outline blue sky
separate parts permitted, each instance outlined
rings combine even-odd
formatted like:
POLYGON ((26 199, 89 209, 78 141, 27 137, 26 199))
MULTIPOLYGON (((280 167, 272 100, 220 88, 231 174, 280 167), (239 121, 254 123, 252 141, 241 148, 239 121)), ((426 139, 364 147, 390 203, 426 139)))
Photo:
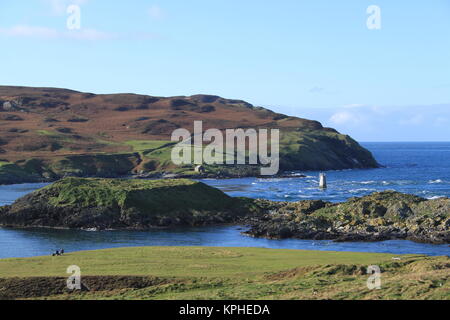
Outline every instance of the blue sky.
POLYGON ((144 0, 117 1, 97 0, 32 0, 24 1, 2 0, 0 4, 0 84, 63 87, 98 93, 129 92, 165 96, 205 93, 240 99, 284 113, 316 119, 362 141, 450 141, 450 1, 362 0, 287 0, 273 1, 167 0, 156 2, 144 0), (81 7, 81 29, 74 31, 66 28, 66 7, 75 3, 81 7), (381 10, 381 30, 369 30, 366 25, 368 5, 377 5, 381 10))

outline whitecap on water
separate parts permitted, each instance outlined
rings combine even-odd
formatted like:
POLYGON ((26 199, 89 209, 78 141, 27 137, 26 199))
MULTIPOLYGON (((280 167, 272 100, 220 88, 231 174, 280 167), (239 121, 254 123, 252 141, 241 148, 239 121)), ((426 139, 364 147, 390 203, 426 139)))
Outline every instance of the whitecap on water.
POLYGON ((432 184, 439 184, 444 182, 440 179, 436 179, 438 180, 431 180, 427 183, 432 184))
POLYGON ((364 188, 361 188, 357 189, 353 189, 349 190, 350 193, 354 193, 369 192, 374 192, 378 190, 374 189, 364 188))
POLYGON ((261 178, 256 181, 261 182, 282 182, 287 180, 280 178, 279 178, 261 178))
POLYGON ((374 181, 363 181, 359 183, 365 185, 377 183, 374 181))
POLYGON ((313 197, 315 195, 310 195, 298 194, 300 195, 296 195, 296 197, 301 198, 303 198, 308 199, 313 197))
POLYGON ((391 181, 383 181, 382 184, 385 185, 397 185, 401 186, 408 185, 415 185, 419 183, 417 181, 409 180, 393 180, 391 181))
POLYGON ((445 196, 433 196, 431 197, 427 197, 428 200, 434 200, 438 199, 445 198, 445 196))

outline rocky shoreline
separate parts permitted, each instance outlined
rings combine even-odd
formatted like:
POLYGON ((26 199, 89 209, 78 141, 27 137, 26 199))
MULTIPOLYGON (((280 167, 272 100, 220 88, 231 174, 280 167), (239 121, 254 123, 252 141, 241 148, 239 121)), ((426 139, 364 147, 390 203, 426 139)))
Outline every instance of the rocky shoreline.
POLYGON ((0 185, 10 185, 32 183, 54 183, 62 179, 70 177, 77 178, 111 179, 143 180, 159 180, 182 179, 194 179, 198 180, 203 179, 214 179, 221 180, 232 179, 249 178, 251 177, 261 179, 283 179, 304 178, 308 177, 306 175, 288 172, 280 172, 279 174, 271 176, 261 176, 253 174, 213 174, 209 173, 203 174, 190 174, 190 175, 167 172, 163 172, 159 173, 148 173, 124 175, 92 176, 87 176, 79 177, 68 174, 63 177, 41 177, 35 174, 31 174, 27 176, 20 178, 16 176, 5 176, 0 179, 0 185))
POLYGON ((249 236, 273 239, 281 239, 290 238, 320 240, 331 240, 343 242, 369 242, 391 240, 409 240, 417 242, 439 244, 450 243, 450 199, 444 198, 429 200, 411 195, 390 191, 384 191, 360 198, 354 198, 342 203, 333 203, 313 200, 287 203, 259 200, 268 213, 253 219, 250 224, 250 229, 244 233, 249 236))
POLYGON ((0 171, 0 185, 8 185, 28 183, 52 183, 68 177, 79 178, 131 179, 139 180, 150 179, 228 179, 254 177, 263 179, 280 178, 303 178, 307 176, 291 171, 280 171, 277 175, 269 176, 260 176, 260 166, 239 165, 226 167, 208 166, 208 170, 204 172, 195 172, 194 170, 188 174, 168 171, 156 172, 148 172, 134 173, 121 171, 117 172, 111 171, 98 172, 63 173, 58 174, 40 164, 38 169, 28 166, 26 170, 14 164, 5 164, 0 171))
POLYGON ((154 228, 167 228, 183 226, 199 226, 232 224, 247 225, 249 229, 243 233, 248 236, 272 239, 283 239, 288 238, 345 241, 380 241, 397 239, 436 244, 450 243, 450 199, 446 198, 427 200, 416 196, 390 191, 381 192, 360 198, 354 198, 342 203, 332 203, 319 200, 311 200, 295 202, 278 202, 266 200, 230 197, 221 191, 200 182, 184 179, 140 180, 77 178, 67 178, 22 197, 10 206, 0 207, 0 226, 21 228, 38 227, 103 230, 112 229, 135 230, 148 230, 154 228))

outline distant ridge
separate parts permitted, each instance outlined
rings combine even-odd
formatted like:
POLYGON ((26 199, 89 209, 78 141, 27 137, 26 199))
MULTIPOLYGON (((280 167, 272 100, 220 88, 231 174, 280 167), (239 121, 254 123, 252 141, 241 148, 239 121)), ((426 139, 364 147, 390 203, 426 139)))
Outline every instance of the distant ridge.
MULTIPOLYGON (((10 183, 16 181, 54 180, 66 175, 85 176, 119 176, 138 172, 143 173, 173 172, 178 173, 192 173, 192 168, 178 168, 167 159, 168 145, 157 153, 153 151, 170 142, 170 135, 177 127, 192 130, 194 121, 203 120, 205 130, 212 128, 222 129, 235 128, 276 128, 281 130, 281 170, 316 170, 362 168, 371 168, 379 166, 371 154, 348 136, 340 134, 334 129, 322 127, 321 122, 284 115, 237 99, 228 99, 213 95, 202 95, 167 97, 159 97, 126 93, 120 94, 101 94, 85 93, 67 89, 8 86, 0 86, 0 164, 0 183, 10 183)), ((239 175, 254 175, 244 170, 234 174, 239 175)))

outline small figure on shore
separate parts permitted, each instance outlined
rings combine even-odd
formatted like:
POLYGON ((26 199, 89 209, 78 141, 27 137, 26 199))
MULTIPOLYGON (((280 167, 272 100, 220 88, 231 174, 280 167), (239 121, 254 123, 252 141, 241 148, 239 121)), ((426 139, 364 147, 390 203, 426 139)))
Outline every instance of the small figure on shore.
POLYGON ((61 251, 56 250, 53 254, 52 252, 52 256, 60 256, 64 254, 64 249, 61 249, 61 251))

